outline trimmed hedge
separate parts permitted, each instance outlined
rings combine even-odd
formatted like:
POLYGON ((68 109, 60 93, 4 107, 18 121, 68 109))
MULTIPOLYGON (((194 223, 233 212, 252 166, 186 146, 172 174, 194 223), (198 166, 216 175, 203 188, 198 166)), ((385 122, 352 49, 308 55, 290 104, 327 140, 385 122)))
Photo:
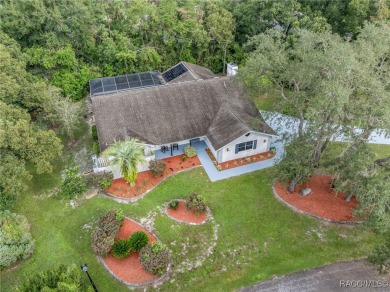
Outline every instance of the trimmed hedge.
POLYGON ((189 146, 189 145, 185 147, 184 150, 185 155, 190 158, 193 157, 195 157, 197 154, 196 150, 193 146, 189 146))
POLYGON ((163 174, 166 168, 166 163, 162 160, 151 160, 149 163, 149 168, 153 176, 155 177, 163 174))

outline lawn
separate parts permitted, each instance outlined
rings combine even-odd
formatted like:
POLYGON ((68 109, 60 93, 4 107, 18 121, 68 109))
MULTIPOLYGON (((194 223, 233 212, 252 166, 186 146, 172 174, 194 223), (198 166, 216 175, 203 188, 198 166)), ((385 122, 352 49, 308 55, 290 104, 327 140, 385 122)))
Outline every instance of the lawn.
POLYGON ((169 178, 137 203, 119 204, 108 198, 97 196, 84 201, 74 209, 65 201, 49 195, 49 189, 58 183, 60 166, 58 162, 55 175, 36 175, 32 181, 29 193, 23 194, 16 212, 27 216, 32 226, 32 234, 36 241, 36 250, 31 258, 17 267, 1 273, 2 290, 7 291, 23 277, 64 263, 88 264, 90 273, 99 291, 129 291, 112 278, 97 261, 90 248, 90 235, 98 217, 111 209, 121 207, 126 215, 139 221, 146 218, 155 228, 154 233, 172 250, 174 261, 175 271, 170 280, 161 287, 161 291, 232 291, 243 286, 247 286, 271 277, 342 260, 364 257, 384 239, 361 226, 353 227, 331 225, 293 212, 274 198, 271 189, 271 185, 275 169, 256 172, 222 181, 211 183, 201 167, 169 178), (165 216, 161 208, 165 202, 175 198, 184 198, 194 190, 205 197, 214 217, 213 221, 201 226, 191 226, 178 224, 165 216))

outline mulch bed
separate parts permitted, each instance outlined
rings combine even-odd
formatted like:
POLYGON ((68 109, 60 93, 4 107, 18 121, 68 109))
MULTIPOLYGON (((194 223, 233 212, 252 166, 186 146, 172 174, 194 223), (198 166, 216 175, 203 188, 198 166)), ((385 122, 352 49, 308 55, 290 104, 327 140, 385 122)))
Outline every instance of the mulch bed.
POLYGON ((261 161, 270 159, 274 157, 275 153, 272 151, 265 152, 254 155, 227 161, 225 162, 219 163, 217 162, 215 157, 208 147, 207 149, 206 147, 206 152, 218 171, 221 171, 241 166, 261 161))
POLYGON ((115 196, 122 198, 134 198, 139 196, 143 194, 157 185, 163 180, 167 177, 173 174, 181 171, 190 169, 197 166, 201 165, 201 164, 197 156, 190 158, 188 158, 184 161, 181 160, 184 155, 179 155, 163 159, 163 161, 167 164, 164 174, 160 176, 153 177, 150 171, 146 171, 138 173, 135 186, 131 186, 122 178, 117 179, 113 180, 111 186, 105 191, 108 193, 115 196))
POLYGON ((284 201, 290 205, 306 213, 333 221, 345 222, 357 222, 361 220, 353 216, 353 209, 357 207, 359 203, 354 196, 349 202, 344 200, 344 193, 335 193, 331 188, 331 183, 332 177, 324 175, 311 176, 307 182, 297 187, 294 193, 290 193, 282 183, 277 183, 274 187, 276 194, 284 201), (311 188, 312 192, 309 196, 301 196, 300 191, 304 188, 311 188))
POLYGON ((177 210, 172 209, 167 206, 166 211, 169 216, 179 221, 190 223, 200 224, 204 223, 207 219, 207 212, 202 213, 198 215, 196 215, 194 210, 187 210, 184 200, 180 200, 178 206, 177 210))
MULTIPOLYGON (((124 259, 116 259, 111 252, 106 257, 102 259, 106 265, 116 277, 127 283, 132 284, 139 284, 147 282, 158 278, 160 275, 154 275, 144 270, 139 260, 139 253, 131 252, 131 256, 124 259)), ((117 236, 115 240, 122 239, 128 239, 131 234, 136 231, 143 231, 148 235, 149 239, 149 244, 158 240, 144 228, 136 223, 125 217, 124 223, 121 227, 117 236)))

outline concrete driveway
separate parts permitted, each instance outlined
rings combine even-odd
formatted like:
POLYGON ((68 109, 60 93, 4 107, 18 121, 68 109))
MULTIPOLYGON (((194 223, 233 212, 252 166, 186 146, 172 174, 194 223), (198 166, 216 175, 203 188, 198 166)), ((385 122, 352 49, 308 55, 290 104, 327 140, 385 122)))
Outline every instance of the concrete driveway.
POLYGON ((303 292, 314 291, 318 292, 347 291, 390 291, 390 275, 380 275, 377 270, 376 267, 364 260, 352 261, 342 262, 312 269, 300 271, 289 275, 274 278, 240 290, 242 292, 255 292, 259 291, 270 292, 278 291, 299 292, 303 292))

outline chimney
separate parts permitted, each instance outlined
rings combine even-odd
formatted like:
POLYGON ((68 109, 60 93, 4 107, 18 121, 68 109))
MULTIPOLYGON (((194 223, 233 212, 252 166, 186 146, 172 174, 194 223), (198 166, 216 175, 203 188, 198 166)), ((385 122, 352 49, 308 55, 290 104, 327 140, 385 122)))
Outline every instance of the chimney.
POLYGON ((238 70, 238 66, 233 62, 231 62, 227 64, 227 76, 232 76, 236 75, 238 70))

